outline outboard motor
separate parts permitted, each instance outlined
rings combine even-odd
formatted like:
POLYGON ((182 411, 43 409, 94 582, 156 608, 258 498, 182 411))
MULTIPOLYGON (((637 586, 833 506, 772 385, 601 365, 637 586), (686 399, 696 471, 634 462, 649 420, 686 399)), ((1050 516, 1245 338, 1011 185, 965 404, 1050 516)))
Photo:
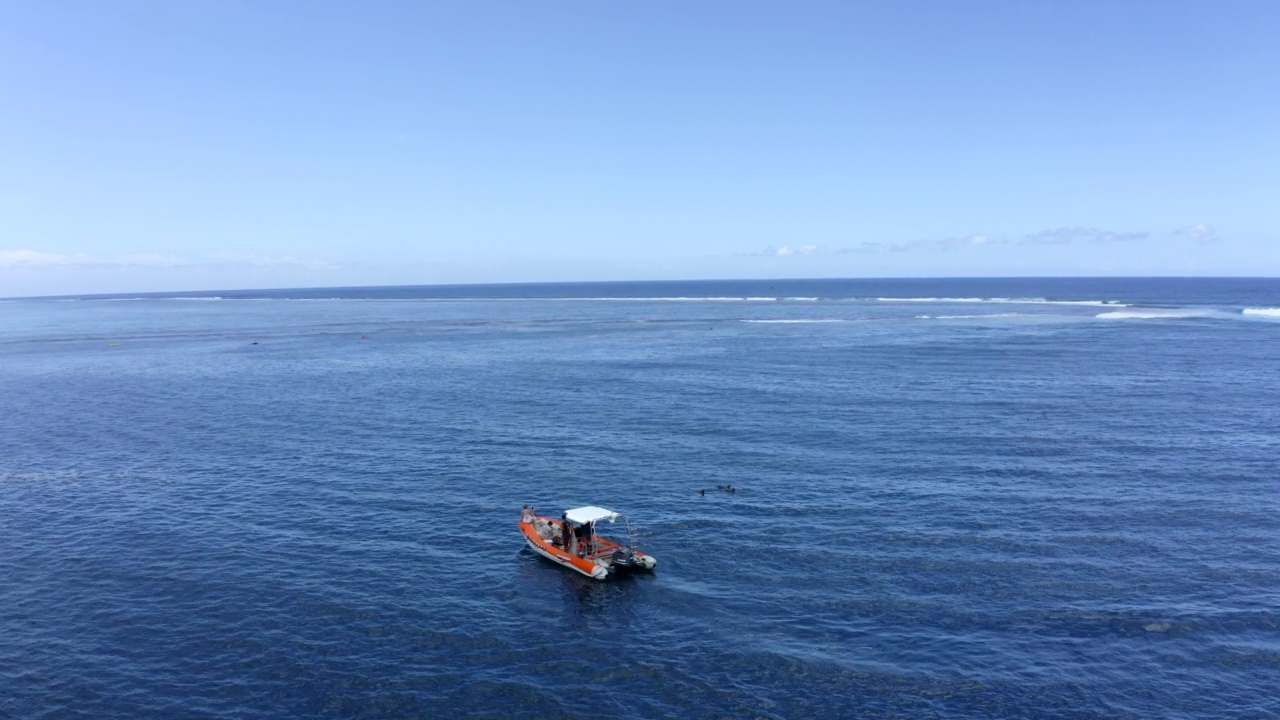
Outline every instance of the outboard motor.
POLYGON ((625 547, 620 547, 612 554, 611 561, 612 567, 619 569, 630 569, 637 566, 636 558, 632 550, 625 547))

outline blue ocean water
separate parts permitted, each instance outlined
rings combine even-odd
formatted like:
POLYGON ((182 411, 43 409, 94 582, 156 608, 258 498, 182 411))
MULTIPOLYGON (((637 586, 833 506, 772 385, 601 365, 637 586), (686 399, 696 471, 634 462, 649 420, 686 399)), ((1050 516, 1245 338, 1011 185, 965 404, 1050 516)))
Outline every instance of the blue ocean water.
POLYGON ((230 292, 0 302, 0 716, 18 718, 326 717, 729 718, 1262 718, 1280 715, 1280 373, 1280 280, 1016 280, 687 282, 230 292), (549 515, 582 503, 623 510, 643 527, 642 547, 660 559, 656 573, 601 583, 571 574, 524 550, 516 522, 523 502, 549 515))

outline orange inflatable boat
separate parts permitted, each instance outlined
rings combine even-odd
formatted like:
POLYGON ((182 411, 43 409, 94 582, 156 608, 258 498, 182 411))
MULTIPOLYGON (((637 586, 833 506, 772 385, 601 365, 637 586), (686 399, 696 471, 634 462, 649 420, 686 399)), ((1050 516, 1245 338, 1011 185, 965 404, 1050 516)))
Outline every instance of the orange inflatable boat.
POLYGON ((537 516, 530 520, 522 518, 520 528, 529 547, 539 554, 565 567, 598 580, 603 580, 617 573, 638 570, 652 570, 656 565, 656 559, 634 548, 635 529, 621 514, 594 505, 565 511, 561 519, 537 516), (628 540, 626 544, 598 536, 597 523, 606 520, 611 523, 622 520, 627 530, 628 540))

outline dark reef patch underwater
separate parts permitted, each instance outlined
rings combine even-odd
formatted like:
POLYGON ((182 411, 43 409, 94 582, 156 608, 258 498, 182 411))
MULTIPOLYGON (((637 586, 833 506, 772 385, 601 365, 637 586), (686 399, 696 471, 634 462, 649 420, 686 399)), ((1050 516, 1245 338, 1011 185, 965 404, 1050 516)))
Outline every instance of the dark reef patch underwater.
POLYGON ((198 293, 0 302, 0 717, 170 718, 174 717, 959 718, 1265 718, 1280 715, 1280 371, 1280 280, 1021 280, 693 282, 198 293), (524 550, 516 523, 523 502, 545 513, 596 502, 640 521, 658 571, 604 584, 568 573, 524 550), (694 492, 725 484, 739 492, 694 492))

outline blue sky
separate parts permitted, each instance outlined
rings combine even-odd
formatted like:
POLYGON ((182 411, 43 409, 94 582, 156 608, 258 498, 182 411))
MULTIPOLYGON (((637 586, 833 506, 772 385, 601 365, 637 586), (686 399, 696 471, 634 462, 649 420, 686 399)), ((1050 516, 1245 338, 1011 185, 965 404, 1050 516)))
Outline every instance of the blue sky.
POLYGON ((664 278, 1065 275, 1279 275, 1280 265, 1280 2, 963 2, 655 2, 275 3, 194 1, 0 3, 0 295, 263 287, 664 278))

